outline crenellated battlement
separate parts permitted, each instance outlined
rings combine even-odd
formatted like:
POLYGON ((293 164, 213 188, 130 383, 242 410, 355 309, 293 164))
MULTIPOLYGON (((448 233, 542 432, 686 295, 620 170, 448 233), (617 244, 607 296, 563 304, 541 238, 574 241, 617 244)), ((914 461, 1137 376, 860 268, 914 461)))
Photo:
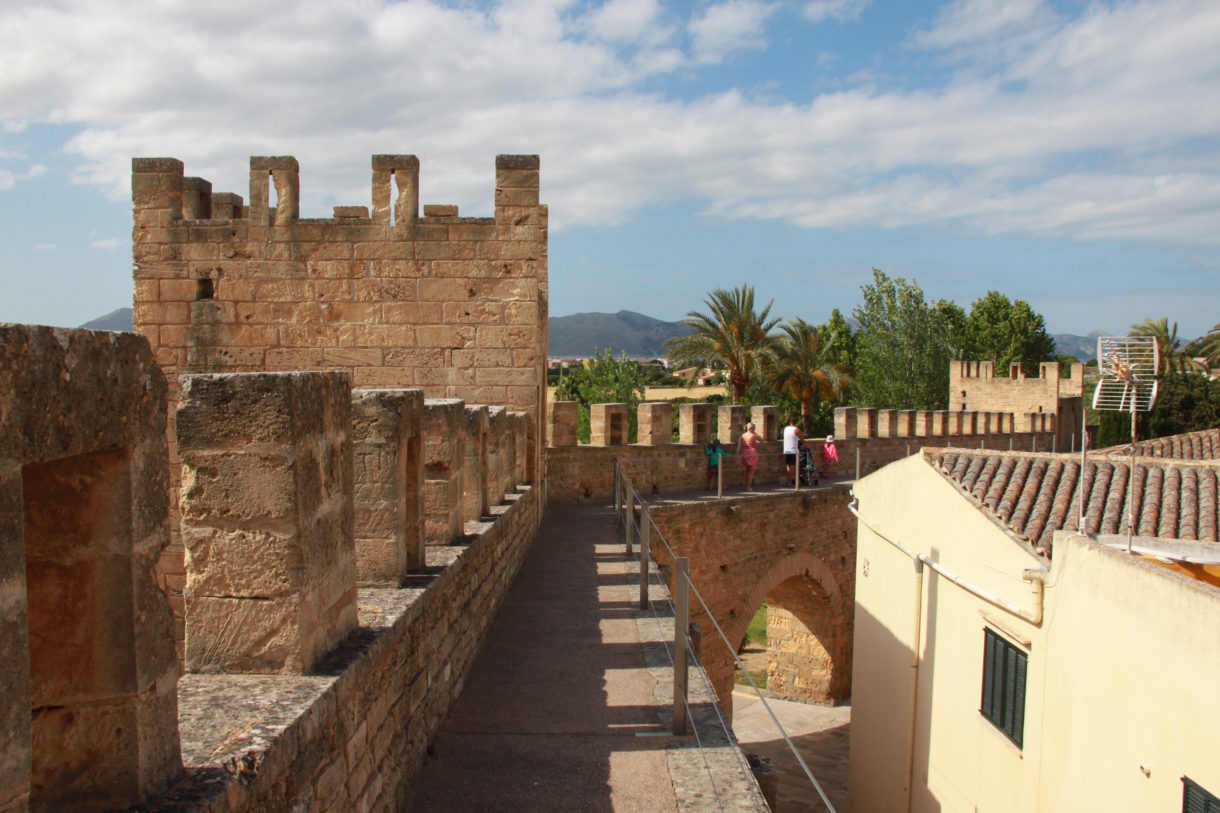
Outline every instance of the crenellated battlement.
MULTIPOLYGON (((459 218, 456 204, 425 204, 422 218, 419 196, 420 161, 413 155, 373 155, 372 160, 371 206, 337 205, 331 218, 300 218, 301 180, 299 162, 293 156, 251 156, 247 206, 237 193, 213 193, 211 182, 199 177, 186 177, 183 162, 173 158, 133 158, 133 197, 136 231, 152 227, 237 225, 282 228, 303 225, 325 228, 374 227, 396 227, 384 238, 411 239, 416 226, 463 224, 473 226, 538 226, 537 211, 540 206, 538 190, 539 157, 535 155, 501 155, 496 158, 495 214, 490 218, 459 218)), ((270 239, 292 239, 293 234, 273 230, 270 239)))

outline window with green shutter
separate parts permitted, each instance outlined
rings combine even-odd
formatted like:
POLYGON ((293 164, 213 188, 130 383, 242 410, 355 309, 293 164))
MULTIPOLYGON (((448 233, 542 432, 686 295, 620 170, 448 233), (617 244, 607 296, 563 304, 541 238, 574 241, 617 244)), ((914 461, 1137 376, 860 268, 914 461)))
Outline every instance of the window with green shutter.
POLYGON ((1023 727, 1028 654, 990 629, 985 629, 984 662, 981 713, 1019 747, 1023 747, 1023 727))
POLYGON ((1182 780, 1184 785, 1183 800, 1183 813, 1220 813, 1220 799, 1207 791, 1187 777, 1183 776, 1182 780))

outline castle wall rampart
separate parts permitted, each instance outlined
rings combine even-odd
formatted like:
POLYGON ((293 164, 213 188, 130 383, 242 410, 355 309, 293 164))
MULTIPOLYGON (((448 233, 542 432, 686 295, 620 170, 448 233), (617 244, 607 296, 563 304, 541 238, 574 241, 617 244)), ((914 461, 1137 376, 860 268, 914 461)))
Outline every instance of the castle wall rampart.
MULTIPOLYGON (((525 413, 528 439, 522 451, 523 481, 535 480, 543 442, 547 307, 547 207, 539 202, 539 157, 501 154, 495 161, 494 217, 460 218, 456 205, 419 206, 419 159, 408 155, 376 155, 372 157, 371 206, 336 206, 331 218, 301 218, 301 168, 292 156, 252 156, 248 203, 234 193, 214 191, 206 179, 185 176, 183 162, 172 158, 136 158, 132 164, 134 291, 134 329, 146 336, 168 382, 171 487, 177 489, 178 464, 173 423, 180 374, 329 370, 346 372, 356 388, 419 388, 429 399, 457 399, 505 407, 525 413)), ((185 571, 174 498, 171 502, 171 543, 161 558, 159 576, 179 620, 179 646, 183 635, 185 571)))

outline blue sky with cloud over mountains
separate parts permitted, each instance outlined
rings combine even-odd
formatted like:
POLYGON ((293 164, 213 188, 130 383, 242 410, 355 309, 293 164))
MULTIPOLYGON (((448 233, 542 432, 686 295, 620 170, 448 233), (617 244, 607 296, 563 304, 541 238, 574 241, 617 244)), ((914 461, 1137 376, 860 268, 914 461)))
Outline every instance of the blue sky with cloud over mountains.
POLYGON ((919 281, 930 298, 953 298, 965 307, 992 288, 1031 302, 1054 332, 1121 331, 1142 318, 1167 316, 1193 337, 1220 321, 1220 6, 1212 0, 882 2, 878 0, 713 0, 709 2, 510 0, 500 3, 383 2, 160 2, 53 0, 0 10, 0 237, 4 242, 0 320, 76 324, 130 302, 130 157, 175 156, 220 191, 246 192, 249 155, 296 155, 302 167, 302 216, 328 217, 331 205, 369 203, 369 155, 412 152, 421 159, 421 199, 427 203, 456 203, 470 216, 490 213, 496 153, 540 153, 544 201, 551 205, 551 314, 630 309, 669 320, 697 307, 710 288, 749 283, 783 315, 822 321, 835 306, 849 313, 874 267, 919 281))

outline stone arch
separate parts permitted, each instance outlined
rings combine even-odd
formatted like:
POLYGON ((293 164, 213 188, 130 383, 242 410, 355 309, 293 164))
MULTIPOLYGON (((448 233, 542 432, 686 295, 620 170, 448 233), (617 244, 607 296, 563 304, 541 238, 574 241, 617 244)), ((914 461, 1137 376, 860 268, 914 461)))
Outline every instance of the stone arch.
MULTIPOLYGON (((830 704, 846 699, 850 692, 850 644, 851 630, 850 607, 846 604, 837 579, 823 559, 806 552, 798 552, 787 556, 772 565, 756 582, 752 589, 729 614, 733 621, 726 631, 729 640, 739 646, 755 610, 770 597, 781 619, 769 618, 768 639, 781 627, 789 632, 789 637, 803 641, 805 651, 776 658, 774 651, 768 654, 769 695, 803 702, 830 704)), ((731 673, 726 679, 727 694, 731 692, 731 673)))

